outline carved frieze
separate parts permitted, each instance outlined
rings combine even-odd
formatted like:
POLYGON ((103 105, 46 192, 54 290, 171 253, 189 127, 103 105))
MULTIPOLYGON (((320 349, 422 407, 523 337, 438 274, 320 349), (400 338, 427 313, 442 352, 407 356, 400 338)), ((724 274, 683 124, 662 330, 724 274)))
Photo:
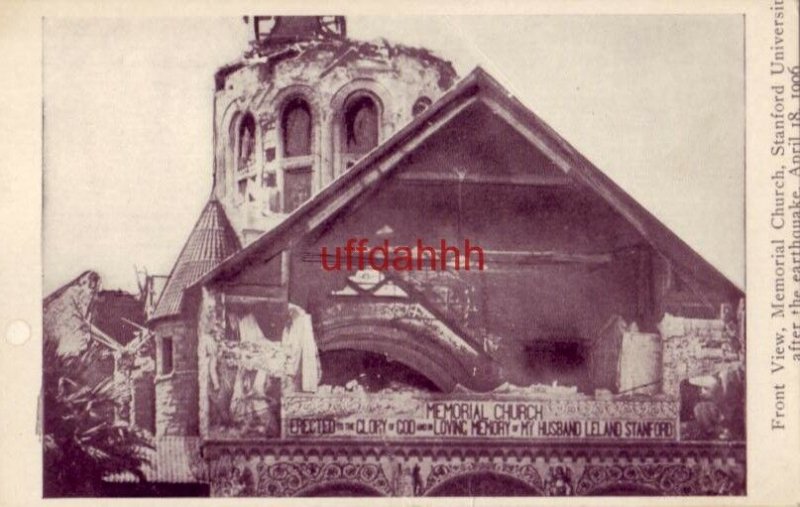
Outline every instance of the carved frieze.
POLYGON ((671 496, 700 495, 744 495, 745 486, 743 476, 736 477, 736 469, 708 468, 697 465, 677 464, 630 464, 626 465, 604 464, 602 465, 587 465, 576 485, 575 495, 613 494, 625 491, 642 493, 648 490, 655 494, 671 496))
POLYGON ((482 477, 486 480, 517 481, 530 496, 597 496, 636 495, 675 496, 741 495, 745 493, 744 449, 741 445, 711 445, 664 447, 656 445, 592 446, 562 444, 523 449, 509 444, 447 446, 417 442, 402 446, 382 444, 357 444, 335 441, 312 443, 308 441, 294 445, 232 444, 215 443, 205 452, 209 464, 212 496, 312 496, 336 490, 358 495, 366 493, 387 496, 438 496, 457 483, 470 484, 471 479, 482 477))
POLYGON ((292 496, 312 488, 322 488, 328 485, 344 483, 358 484, 378 491, 386 495, 390 494, 389 482, 382 469, 378 464, 366 463, 340 463, 336 462, 326 463, 287 463, 281 462, 269 465, 261 463, 258 467, 258 487, 257 491, 259 496, 292 496))
POLYGON ((534 490, 540 492, 544 492, 544 483, 536 468, 533 464, 512 464, 489 462, 469 462, 458 464, 437 464, 432 466, 425 482, 425 491, 430 492, 446 481, 464 475, 486 472, 513 477, 524 482, 534 490))

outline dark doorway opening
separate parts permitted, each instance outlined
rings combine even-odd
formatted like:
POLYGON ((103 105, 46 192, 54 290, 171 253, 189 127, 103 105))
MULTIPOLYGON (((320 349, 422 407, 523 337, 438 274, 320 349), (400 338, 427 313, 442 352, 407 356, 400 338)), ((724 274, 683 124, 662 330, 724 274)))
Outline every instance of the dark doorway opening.
POLYGON ((353 382, 358 383, 366 392, 375 392, 393 388, 397 390, 410 389, 432 392, 439 392, 437 386, 426 377, 403 363, 396 361, 385 355, 366 351, 350 349, 322 351, 320 357, 322 372, 321 384, 335 386, 354 386, 353 382))

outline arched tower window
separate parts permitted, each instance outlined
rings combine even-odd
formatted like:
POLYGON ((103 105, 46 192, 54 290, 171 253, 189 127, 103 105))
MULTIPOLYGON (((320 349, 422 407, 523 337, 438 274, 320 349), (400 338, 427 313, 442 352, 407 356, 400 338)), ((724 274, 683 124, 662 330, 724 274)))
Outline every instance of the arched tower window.
POLYGON ((241 170, 249 166, 254 162, 255 150, 255 121, 251 113, 246 113, 242 119, 239 126, 237 140, 237 167, 241 170))
POLYGON ((288 213, 294 210, 311 197, 313 190, 313 159, 312 155, 313 143, 313 117, 311 108, 309 103, 304 97, 296 96, 285 101, 279 111, 279 126, 280 162, 282 189, 282 212, 288 213))
POLYGON ((379 109, 377 103, 369 96, 360 94, 346 102, 344 110, 344 123, 343 150, 346 155, 346 167, 349 167, 359 158, 377 146, 379 139, 379 109))
POLYGON ((312 124, 311 112, 307 102, 302 99, 298 98, 290 101, 284 109, 281 119, 282 140, 283 146, 284 156, 289 157, 311 155, 311 144, 312 124))
POLYGON ((246 112, 232 120, 230 127, 230 142, 231 150, 230 165, 233 176, 232 181, 237 203, 251 202, 256 199, 255 195, 257 191, 256 176, 258 138, 254 116, 250 112, 246 112))
POLYGON ((167 375, 173 373, 174 369, 174 349, 173 338, 164 336, 161 340, 160 369, 160 375, 167 375))

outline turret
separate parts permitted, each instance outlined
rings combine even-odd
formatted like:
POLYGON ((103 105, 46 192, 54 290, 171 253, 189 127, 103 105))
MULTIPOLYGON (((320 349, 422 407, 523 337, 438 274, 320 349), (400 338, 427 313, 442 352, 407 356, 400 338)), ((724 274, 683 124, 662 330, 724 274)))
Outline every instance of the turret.
POLYGON ((221 202, 244 244, 270 228, 333 180, 347 171, 356 161, 407 123, 446 91, 457 77, 452 65, 425 50, 390 44, 386 41, 364 42, 347 39, 345 19, 337 17, 256 17, 253 48, 239 61, 220 69, 215 76, 215 163, 214 194, 221 202))
POLYGON ((185 436, 198 434, 198 360, 196 322, 195 317, 188 317, 184 311, 183 290, 225 258, 240 248, 238 240, 219 203, 213 199, 206 205, 180 253, 148 324, 154 333, 156 349, 156 373, 155 380, 156 402, 156 435, 161 436, 185 436))

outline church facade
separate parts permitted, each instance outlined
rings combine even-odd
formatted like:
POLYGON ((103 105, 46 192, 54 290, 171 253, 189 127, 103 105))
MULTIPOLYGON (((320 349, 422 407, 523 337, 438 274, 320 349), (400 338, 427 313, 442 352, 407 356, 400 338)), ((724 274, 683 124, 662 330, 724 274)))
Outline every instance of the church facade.
POLYGON ((209 484, 211 496, 743 495, 746 483, 744 294, 480 67, 460 79, 450 63, 424 49, 347 39, 345 19, 337 17, 255 17, 252 49, 215 74, 213 192, 176 262, 148 324, 156 344, 156 436, 173 444, 190 473, 172 480, 209 484))

